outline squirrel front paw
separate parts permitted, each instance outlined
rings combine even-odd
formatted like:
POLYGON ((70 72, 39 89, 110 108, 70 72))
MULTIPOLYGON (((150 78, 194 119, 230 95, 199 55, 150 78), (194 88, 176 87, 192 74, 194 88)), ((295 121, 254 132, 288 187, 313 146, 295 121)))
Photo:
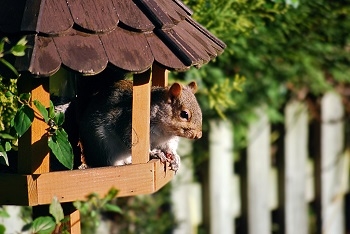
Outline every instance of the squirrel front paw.
POLYGON ((154 149, 150 151, 150 158, 155 158, 160 159, 161 162, 165 164, 168 163, 169 163, 169 165, 170 169, 176 172, 179 169, 180 165, 180 156, 175 153, 169 152, 163 152, 162 150, 158 149, 154 149))
POLYGON ((159 160, 163 163, 166 163, 168 161, 165 153, 159 149, 154 149, 150 151, 150 158, 153 159, 161 159, 159 160))
POLYGON ((170 164, 169 166, 171 170, 175 171, 175 173, 177 172, 180 167, 180 156, 175 153, 168 153, 170 152, 166 153, 166 159, 167 157, 168 161, 170 164))

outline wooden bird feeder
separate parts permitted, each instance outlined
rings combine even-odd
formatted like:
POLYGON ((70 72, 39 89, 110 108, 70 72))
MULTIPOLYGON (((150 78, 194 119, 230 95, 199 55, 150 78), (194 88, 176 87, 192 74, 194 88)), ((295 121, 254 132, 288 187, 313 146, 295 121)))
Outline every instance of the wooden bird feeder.
MULTIPOLYGON (((0 36, 12 38, 27 37, 29 46, 24 57, 17 58, 15 65, 22 75, 18 83, 20 91, 31 92, 32 100, 38 100, 48 107, 50 99, 49 77, 56 73, 62 66, 71 72, 82 77, 81 81, 104 71, 107 67, 114 68, 133 73, 133 103, 132 126, 139 139, 133 139, 132 156, 132 165, 65 171, 50 171, 50 153, 47 143, 47 124, 35 117, 32 127, 20 138, 18 156, 17 173, 0 173, 0 205, 19 205, 36 207, 40 210, 41 205, 50 204, 54 195, 63 203, 86 199, 87 195, 93 192, 103 195, 113 186, 119 190, 118 196, 129 196, 153 193, 170 181, 174 174, 171 170, 164 171, 164 165, 158 160, 149 160, 149 140, 150 118, 150 100, 150 85, 167 86, 167 70, 184 71, 193 66, 199 67, 223 52, 226 45, 191 18, 192 11, 179 0, 59 0, 52 1, 14 0, 2 0, 0 11, 0 36)), ((79 212, 71 210, 67 213, 71 219, 71 232, 80 233, 79 212)))

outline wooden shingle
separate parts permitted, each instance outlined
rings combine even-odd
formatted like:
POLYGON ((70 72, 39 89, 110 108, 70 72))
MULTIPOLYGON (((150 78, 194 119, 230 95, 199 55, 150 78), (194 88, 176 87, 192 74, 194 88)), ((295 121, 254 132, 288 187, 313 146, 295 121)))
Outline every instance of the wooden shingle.
POLYGON ((102 72, 108 65, 117 67, 127 71, 138 73, 145 71, 155 62, 169 70, 185 71, 191 66, 201 66, 223 52, 225 44, 191 18, 192 11, 179 0, 57 0, 53 1, 25 0, 14 1, 10 0, 2 0, 3 6, 0 10, 0 36, 27 36, 30 48, 25 56, 17 59, 16 66, 20 71, 28 71, 37 76, 49 76, 53 74, 63 65, 75 71, 85 75, 93 75, 102 72))

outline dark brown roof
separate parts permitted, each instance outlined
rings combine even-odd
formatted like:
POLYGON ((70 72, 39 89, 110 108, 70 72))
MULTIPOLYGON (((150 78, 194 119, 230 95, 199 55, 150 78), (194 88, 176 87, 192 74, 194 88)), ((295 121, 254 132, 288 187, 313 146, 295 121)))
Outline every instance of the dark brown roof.
POLYGON ((155 62, 171 70, 185 70, 192 66, 200 66, 214 58, 224 50, 225 44, 214 36, 191 18, 192 11, 179 0, 52 0, 48 1, 42 0, 1 0, 0 15, 0 34, 5 35, 11 34, 26 35, 31 46, 30 53, 15 62, 19 70, 27 70, 38 76, 46 76, 54 74, 62 64, 83 74, 90 75, 96 74, 104 70, 108 64, 128 71, 137 72, 145 71, 155 62))

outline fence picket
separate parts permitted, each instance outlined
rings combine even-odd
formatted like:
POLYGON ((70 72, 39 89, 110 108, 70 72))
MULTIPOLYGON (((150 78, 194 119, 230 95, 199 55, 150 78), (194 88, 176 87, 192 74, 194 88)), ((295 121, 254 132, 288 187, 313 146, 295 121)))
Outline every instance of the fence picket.
POLYGON ((209 152, 210 150, 209 169, 210 207, 210 233, 215 234, 219 233, 222 234, 230 234, 234 233, 233 204, 232 192, 233 158, 233 133, 231 125, 228 121, 218 120, 212 120, 210 123, 210 132, 209 139, 210 143, 209 152))
MULTIPOLYGON (((203 227, 210 227, 210 233, 237 234, 247 233, 252 234, 269 234, 273 232, 271 218, 273 209, 280 211, 272 214, 282 214, 279 219, 274 215, 274 221, 278 223, 278 232, 289 234, 305 234, 310 233, 345 234, 345 220, 349 218, 345 212, 345 195, 349 196, 350 151, 345 149, 345 136, 344 107, 338 94, 331 92, 325 95, 321 102, 322 122, 309 122, 308 110, 305 103, 294 101, 288 102, 285 111, 285 124, 281 140, 278 144, 279 149, 278 154, 277 167, 271 167, 271 127, 267 116, 262 107, 258 109, 258 120, 249 126, 248 135, 248 145, 246 154, 242 154, 240 160, 237 165, 239 170, 235 175, 233 164, 233 134, 232 127, 229 122, 221 120, 210 120, 209 143, 209 187, 207 179, 202 185, 202 196, 204 208, 203 227), (315 210, 316 216, 310 216, 309 207, 309 202, 313 202, 315 210), (235 227, 235 217, 239 225, 235 227)), ((181 231, 176 233, 196 233, 195 226, 201 223, 201 217, 195 217, 189 231, 181 231)), ((178 199, 179 203, 184 203, 184 198, 190 193, 199 194, 200 188, 197 184, 196 193, 186 188, 182 193, 182 199, 178 199)), ((191 217, 190 209, 182 209, 184 217, 191 217)), ((186 207, 191 206, 190 202, 186 200, 186 207)), ((198 196, 193 198, 197 200, 201 200, 198 196)))
POLYGON ((248 134, 247 165, 247 178, 246 182, 247 198, 247 216, 248 232, 251 234, 271 234, 271 215, 269 206, 270 202, 269 187, 270 189, 270 163, 271 159, 270 148, 270 125, 266 114, 262 108, 257 111, 259 118, 255 123, 251 124, 248 134))
POLYGON ((296 101, 292 101, 287 104, 285 111, 285 152, 283 170, 284 168, 284 180, 282 184, 284 185, 284 196, 282 204, 284 204, 284 209, 285 234, 308 234, 308 219, 306 189, 307 175, 306 171, 307 169, 308 147, 308 115, 307 110, 304 104, 296 101))
POLYGON ((345 222, 344 211, 344 192, 342 186, 342 175, 343 174, 342 158, 344 147, 344 111, 340 96, 333 92, 328 92, 323 98, 321 103, 322 113, 321 140, 321 173, 320 177, 321 181, 321 201, 322 233, 333 234, 337 234, 344 233, 345 222))

